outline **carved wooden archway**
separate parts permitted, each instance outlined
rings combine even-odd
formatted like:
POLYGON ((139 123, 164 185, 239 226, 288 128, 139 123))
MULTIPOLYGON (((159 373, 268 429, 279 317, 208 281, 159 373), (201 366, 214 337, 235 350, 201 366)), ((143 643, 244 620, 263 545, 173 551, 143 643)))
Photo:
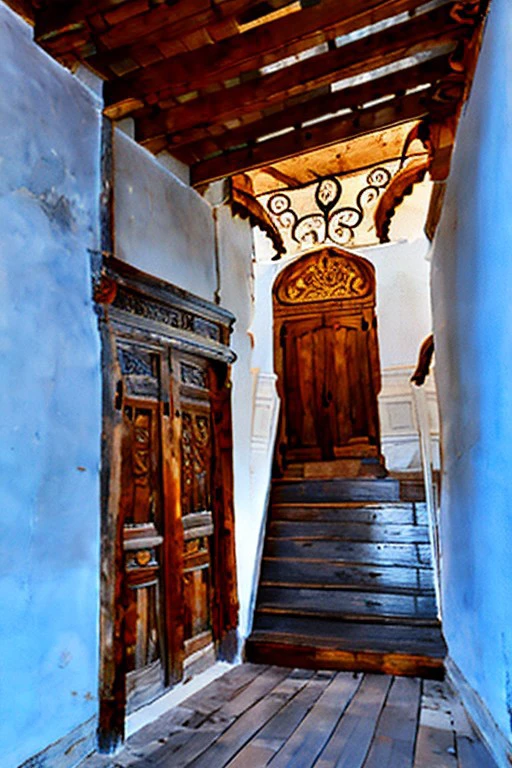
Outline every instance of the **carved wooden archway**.
POLYGON ((324 248, 292 262, 277 278, 273 293, 276 371, 278 375, 278 389, 282 404, 277 456, 280 469, 321 467, 327 462, 341 474, 350 474, 361 460, 381 462, 377 395, 380 390, 380 369, 375 308, 375 275, 373 266, 364 259, 336 248, 324 248))

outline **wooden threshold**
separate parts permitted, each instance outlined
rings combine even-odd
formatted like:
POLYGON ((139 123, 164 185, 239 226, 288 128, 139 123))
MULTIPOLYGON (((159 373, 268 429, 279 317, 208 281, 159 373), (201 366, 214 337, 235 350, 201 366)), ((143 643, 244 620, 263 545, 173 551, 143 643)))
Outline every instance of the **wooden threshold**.
POLYGON ((260 664, 278 664, 286 667, 312 669, 325 669, 341 671, 368 672, 441 680, 445 678, 444 659, 431 656, 370 651, 349 651, 336 648, 323 647, 315 642, 315 646, 260 639, 256 640, 249 638, 246 643, 245 652, 247 661, 260 664))

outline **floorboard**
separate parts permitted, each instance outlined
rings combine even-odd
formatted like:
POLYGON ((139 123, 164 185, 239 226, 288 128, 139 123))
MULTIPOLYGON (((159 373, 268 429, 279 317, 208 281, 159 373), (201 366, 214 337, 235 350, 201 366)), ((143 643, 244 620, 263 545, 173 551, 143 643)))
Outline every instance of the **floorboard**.
POLYGON ((382 675, 284 668, 246 664, 237 666, 132 736, 116 756, 92 755, 80 768, 439 768, 497 768, 491 757, 470 726, 460 701, 445 682, 382 675))

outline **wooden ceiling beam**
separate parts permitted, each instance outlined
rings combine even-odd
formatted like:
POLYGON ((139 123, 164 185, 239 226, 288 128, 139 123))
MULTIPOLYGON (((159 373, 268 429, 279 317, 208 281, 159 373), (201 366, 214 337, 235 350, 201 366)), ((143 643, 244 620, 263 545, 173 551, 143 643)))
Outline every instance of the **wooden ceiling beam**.
POLYGON ((422 118, 429 113, 429 92, 421 91, 371 107, 346 117, 333 118, 260 143, 253 147, 234 151, 193 165, 191 169, 191 181, 194 186, 208 183, 227 176, 248 171, 333 144, 387 128, 400 123, 422 118))
POLYGON ((101 13, 107 23, 108 29, 98 36, 99 45, 107 49, 130 45, 144 36, 154 33, 159 34, 162 27, 172 27, 176 37, 191 33, 202 27, 217 23, 233 15, 242 13, 259 4, 262 0, 179 0, 171 5, 165 2, 153 3, 148 0, 126 0, 120 3, 113 0, 85 1, 53 4, 37 12, 36 17, 35 38, 38 42, 43 43, 67 32, 76 25, 85 26, 88 19, 95 14, 101 13))
MULTIPOLYGON (((150 119, 155 123, 155 134, 179 134, 197 126, 206 127, 221 124, 261 110, 322 86, 394 63, 409 56, 452 42, 462 28, 450 18, 448 8, 443 7, 367 37, 357 40, 342 47, 289 66, 276 72, 240 85, 209 94, 154 115, 150 119)), ((133 112, 132 106, 128 101, 124 112, 123 104, 113 101, 115 115, 133 112)), ((107 104, 112 100, 108 82, 104 88, 107 104)), ((109 106, 105 111, 109 116, 109 106)))
MULTIPOLYGON (((202 160, 209 154, 220 151, 225 151, 246 144, 255 143, 257 139, 326 115, 332 115, 343 109, 360 107, 367 103, 386 96, 436 82, 450 72, 449 59, 444 49, 443 54, 416 65, 359 84, 339 91, 290 105, 284 104, 281 111, 226 132, 218 136, 211 136, 205 130, 203 139, 187 144, 187 133, 183 137, 184 141, 168 146, 171 152, 178 150, 179 157, 189 164, 202 160)), ((142 143, 147 139, 156 138, 151 120, 147 119, 142 124, 136 123, 136 139, 142 143), (144 135, 144 129, 149 131, 149 135, 144 135)))
MULTIPOLYGON (((424 0, 366 0, 363 7, 361 0, 325 0, 318 4, 229 38, 214 45, 206 45, 198 50, 172 56, 125 77, 111 88, 111 100, 121 100, 135 90, 139 95, 157 92, 165 84, 177 95, 204 88, 238 76, 242 73, 253 71, 282 59, 302 52, 324 42, 403 12, 413 12, 424 0)), ((127 54, 136 59, 137 52, 135 47, 127 54)), ((165 29, 160 31, 160 38, 167 36, 165 29)))

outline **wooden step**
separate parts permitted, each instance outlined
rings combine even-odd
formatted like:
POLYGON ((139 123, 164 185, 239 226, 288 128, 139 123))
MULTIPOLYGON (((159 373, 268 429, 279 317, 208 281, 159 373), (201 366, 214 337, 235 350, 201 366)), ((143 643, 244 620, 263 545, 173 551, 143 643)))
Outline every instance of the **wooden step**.
POLYGON ((305 502, 309 503, 320 502, 363 501, 400 501, 400 481, 393 479, 339 479, 317 480, 287 480, 281 479, 272 482, 271 504, 283 502, 305 502))
POLYGON ((260 663, 276 663, 278 658, 284 666, 381 672, 393 674, 440 678, 444 676, 444 662, 446 647, 439 627, 422 627, 397 624, 382 625, 371 622, 365 623, 347 623, 331 620, 262 615, 258 617, 253 631, 246 644, 246 659, 260 663))
POLYGON ((347 566, 328 561, 322 562, 304 560, 300 561, 284 560, 265 557, 262 562, 260 585, 265 587, 275 585, 317 588, 331 588, 367 590, 382 590, 399 593, 405 591, 421 592, 423 594, 433 594, 434 590, 433 573, 431 569, 413 568, 391 565, 363 565, 355 564, 347 566))
POLYGON ((409 567, 432 567, 432 559, 430 546, 425 544, 367 543, 359 542, 304 540, 296 540, 267 537, 263 556, 293 560, 304 560, 330 561, 334 563, 357 563, 367 565, 399 565, 409 567))
POLYGON ((283 639, 273 634, 259 636, 255 634, 246 641, 246 657, 248 661, 261 664, 273 664, 295 668, 340 670, 358 672, 368 672, 442 680, 445 674, 444 663, 444 651, 441 657, 435 657, 430 653, 392 653, 369 650, 358 651, 327 646, 314 640, 312 644, 298 643, 294 640, 283 639))
POLYGON ((412 595, 403 595, 349 591, 305 589, 285 587, 260 587, 257 608, 258 613, 284 613, 288 615, 322 616, 350 621, 368 620, 368 616, 377 622, 388 622, 392 620, 405 620, 412 624, 438 625, 436 601, 434 596, 412 595))
POLYGON ((371 620, 364 623, 344 622, 326 618, 313 618, 263 614, 255 617, 254 627, 250 637, 254 638, 256 633, 276 633, 282 636, 293 637, 298 641, 311 644, 314 639, 326 646, 357 650, 375 650, 381 652, 407 652, 410 648, 419 653, 431 653, 436 656, 442 656, 446 650, 439 623, 435 626, 398 625, 388 624, 384 626, 371 620))
POLYGON ((390 524, 401 525, 428 525, 426 505, 422 503, 399 503, 391 504, 341 502, 337 504, 300 504, 286 503, 274 504, 271 510, 270 517, 272 521, 321 522, 337 522, 341 520, 345 522, 390 524))
POLYGON ((358 522, 354 523, 341 521, 333 522, 314 522, 276 521, 272 520, 269 525, 268 533, 272 538, 303 540, 319 540, 385 543, 408 543, 429 544, 429 531, 427 526, 423 526, 407 524, 395 524, 358 522))
POLYGON ((427 514, 419 483, 410 483, 404 491, 402 480, 396 478, 378 479, 286 479, 273 482, 269 519, 264 548, 253 631, 247 642, 246 657, 257 662, 307 667, 442 677, 446 650, 437 613, 427 514))

